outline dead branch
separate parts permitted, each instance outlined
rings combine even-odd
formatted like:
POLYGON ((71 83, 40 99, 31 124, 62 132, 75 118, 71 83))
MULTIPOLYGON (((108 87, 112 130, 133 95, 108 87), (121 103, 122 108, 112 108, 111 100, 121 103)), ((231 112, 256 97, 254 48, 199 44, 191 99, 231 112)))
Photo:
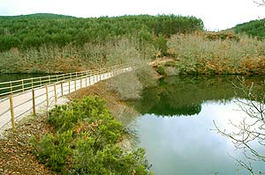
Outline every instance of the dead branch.
POLYGON ((253 1, 254 3, 258 5, 258 7, 261 6, 265 6, 265 0, 260 0, 262 1, 253 1))
MULTIPOLYGON (((229 132, 224 129, 219 128, 216 122, 214 120, 213 122, 217 132, 226 137, 231 138, 232 142, 237 150, 242 150, 244 155, 249 161, 248 163, 237 159, 233 157, 237 163, 246 169, 253 174, 253 168, 251 165, 251 161, 256 161, 265 162, 265 156, 264 149, 260 150, 257 150, 256 147, 253 147, 253 142, 260 147, 264 148, 265 144, 265 121, 264 117, 265 113, 265 102, 264 104, 265 95, 262 93, 254 93, 254 86, 253 82, 250 86, 246 86, 244 79, 240 79, 240 85, 234 85, 235 88, 240 90, 245 95, 246 99, 238 99, 236 102, 240 108, 247 116, 242 118, 242 121, 234 124, 231 120, 229 124, 237 131, 229 132)), ((265 0, 261 1, 265 3, 265 0)))

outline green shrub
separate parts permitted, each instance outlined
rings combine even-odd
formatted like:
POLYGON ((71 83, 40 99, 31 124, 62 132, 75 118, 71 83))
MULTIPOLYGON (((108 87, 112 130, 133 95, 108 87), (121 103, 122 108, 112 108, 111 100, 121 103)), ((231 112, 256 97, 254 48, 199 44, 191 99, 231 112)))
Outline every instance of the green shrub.
POLYGON ((161 53, 163 55, 167 55, 167 38, 165 36, 161 35, 160 35, 156 38, 155 43, 156 49, 158 49, 161 53))
POLYGON ((75 101, 68 105, 58 106, 49 113, 48 121, 54 128, 54 133, 47 133, 40 138, 34 137, 30 140, 33 147, 33 153, 41 162, 55 171, 62 174, 122 174, 151 174, 147 170, 148 165, 145 159, 145 152, 141 149, 130 152, 127 152, 117 145, 121 141, 126 130, 121 123, 115 120, 115 119, 106 108, 105 101, 96 96, 94 97, 85 97, 80 101, 75 101))
POLYGON ((156 69, 157 73, 159 73, 161 75, 165 75, 165 70, 163 66, 158 66, 156 69))
POLYGON ((68 105, 69 106, 66 105, 58 106, 49 112, 48 122, 52 124, 55 128, 56 131, 61 132, 74 129, 78 123, 78 122, 82 122, 85 120, 88 122, 93 122, 100 119, 109 120, 113 119, 108 111, 105 106, 105 101, 96 96, 93 98, 89 97, 85 97, 80 101, 75 101, 68 105))
POLYGON ((41 163, 45 164, 46 166, 51 167, 53 171, 61 172, 66 164, 67 160, 67 156, 71 155, 72 153, 71 145, 73 140, 72 135, 72 131, 67 131, 63 133, 58 133, 54 136, 50 134, 47 134, 43 135, 40 141, 38 140, 34 137, 31 139, 31 142, 34 146, 33 154, 39 159, 41 163))
POLYGON ((147 164, 145 157, 145 153, 143 149, 139 149, 135 151, 130 153, 126 153, 119 147, 115 145, 108 145, 101 150, 94 152, 93 151, 92 147, 94 140, 90 139, 85 142, 83 141, 79 142, 77 148, 76 154, 74 155, 75 161, 74 170, 73 168, 72 174, 78 174, 82 175, 91 174, 103 175, 110 174, 116 175, 135 174, 144 175, 151 174, 146 170, 147 164))

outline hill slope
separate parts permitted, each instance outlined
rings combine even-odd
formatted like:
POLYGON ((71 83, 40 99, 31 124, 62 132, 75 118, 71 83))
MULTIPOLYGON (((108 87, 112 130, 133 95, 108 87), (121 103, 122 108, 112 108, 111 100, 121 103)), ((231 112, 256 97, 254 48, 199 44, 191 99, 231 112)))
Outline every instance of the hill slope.
POLYGON ((10 19, 14 18, 12 19, 17 18, 18 20, 18 18, 22 19, 23 18, 48 18, 53 19, 58 18, 56 19, 61 18, 76 18, 71 16, 65 15, 56 14, 48 13, 37 13, 35 14, 20 15, 16 16, 0 16, 0 19, 10 19))
POLYGON ((264 39, 265 37, 265 19, 262 19, 258 20, 254 20, 244 23, 236 25, 233 29, 234 29, 236 33, 243 33, 247 34, 247 35, 252 37, 256 37, 260 39, 264 39))
POLYGON ((86 43, 100 43, 117 36, 127 36, 136 35, 147 40, 154 34, 157 36, 162 35, 169 36, 175 33, 187 33, 203 29, 203 21, 194 17, 189 17, 170 15, 164 15, 154 16, 146 15, 111 17, 89 18, 77 18, 68 16, 51 14, 31 14, 33 15, 9 16, 0 17, 0 51, 6 51, 12 48, 20 48, 25 49, 33 47, 38 47, 44 44, 55 44, 59 46, 63 46, 69 43, 76 45, 82 46, 86 43))

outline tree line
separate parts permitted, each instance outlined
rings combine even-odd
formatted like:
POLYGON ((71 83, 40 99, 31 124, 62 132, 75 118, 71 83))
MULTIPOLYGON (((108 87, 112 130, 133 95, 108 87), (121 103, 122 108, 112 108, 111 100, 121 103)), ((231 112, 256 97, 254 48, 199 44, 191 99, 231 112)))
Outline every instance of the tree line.
POLYGON ((265 19, 262 19, 258 20, 253 20, 249 22, 236 25, 234 28, 235 32, 238 33, 244 33, 251 37, 256 37, 258 39, 264 39, 265 37, 265 19))
POLYGON ((13 16, 9 17, 5 16, 0 17, 0 52, 7 51, 13 48, 26 49, 34 47, 38 47, 44 44, 55 44, 62 47, 70 43, 78 46, 82 46, 86 43, 93 43, 98 44, 117 36, 129 36, 136 35, 139 40, 151 42, 155 37, 161 36, 168 37, 172 34, 181 33, 188 33, 203 29, 203 24, 202 20, 194 17, 189 17, 173 15, 159 15, 155 16, 145 15, 129 15, 117 17, 82 18, 77 18, 68 16, 49 14, 35 14, 31 15, 13 16))

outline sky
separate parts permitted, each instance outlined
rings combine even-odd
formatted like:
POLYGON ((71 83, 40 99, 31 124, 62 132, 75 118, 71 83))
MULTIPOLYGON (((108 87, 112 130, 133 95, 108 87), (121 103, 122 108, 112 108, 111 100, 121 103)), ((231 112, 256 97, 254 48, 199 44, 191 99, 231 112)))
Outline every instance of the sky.
POLYGON ((79 17, 89 17, 112 16, 147 14, 153 15, 164 14, 171 14, 187 16, 194 16, 202 19, 206 30, 212 30, 217 31, 233 27, 238 24, 252 20, 265 18, 265 6, 260 7, 251 0, 158 0, 86 0, 0 0, 0 16, 5 16, 22 15, 36 13, 50 13, 67 15, 79 17))

